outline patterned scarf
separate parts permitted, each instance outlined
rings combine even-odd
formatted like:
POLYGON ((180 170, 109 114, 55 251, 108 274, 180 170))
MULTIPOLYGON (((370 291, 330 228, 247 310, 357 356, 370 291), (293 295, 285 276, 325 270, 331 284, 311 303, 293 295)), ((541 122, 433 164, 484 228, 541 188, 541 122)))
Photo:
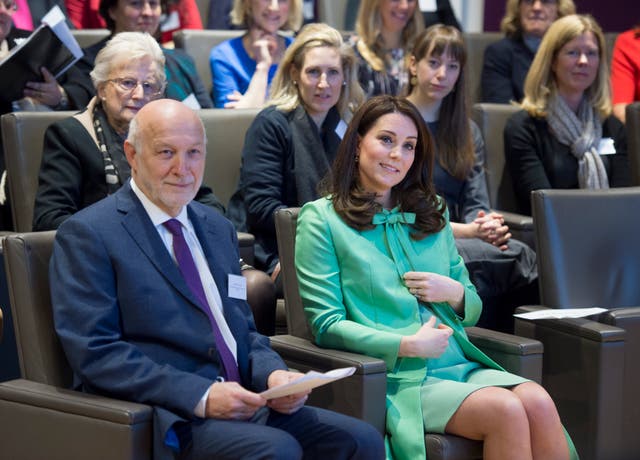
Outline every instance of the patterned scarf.
POLYGON ((111 127, 100 103, 96 103, 93 112, 93 124, 99 148, 102 154, 103 158, 105 173, 105 181, 109 195, 115 193, 121 186, 123 182, 130 177, 130 168, 126 160, 123 148, 123 140, 111 127))
POLYGON ((602 134, 602 127, 600 119, 596 111, 583 96, 576 115, 561 97, 555 95, 549 102, 547 121, 551 130, 559 142, 570 147, 572 154, 578 159, 578 179, 580 188, 595 189, 605 189, 610 187, 604 165, 597 150, 602 134))

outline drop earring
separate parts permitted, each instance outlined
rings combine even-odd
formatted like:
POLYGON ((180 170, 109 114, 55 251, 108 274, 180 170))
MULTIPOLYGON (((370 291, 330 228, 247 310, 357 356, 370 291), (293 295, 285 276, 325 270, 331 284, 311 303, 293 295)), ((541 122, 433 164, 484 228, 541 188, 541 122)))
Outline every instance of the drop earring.
POLYGON ((419 83, 418 82, 416 75, 412 75, 410 80, 410 84, 413 86, 415 86, 419 83))

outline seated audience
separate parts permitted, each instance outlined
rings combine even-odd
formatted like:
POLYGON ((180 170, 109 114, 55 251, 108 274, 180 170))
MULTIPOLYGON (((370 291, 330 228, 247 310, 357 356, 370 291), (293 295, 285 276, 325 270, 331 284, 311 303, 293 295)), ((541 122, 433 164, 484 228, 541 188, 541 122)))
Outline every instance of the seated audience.
POLYGON ((446 201, 456 246, 484 305, 483 313, 479 321, 480 326, 512 332, 514 308, 523 304, 537 303, 537 271, 535 253, 525 244, 512 238, 502 214, 491 212, 485 174, 485 147, 479 128, 469 117, 465 85, 467 56, 461 32, 452 26, 434 25, 418 36, 410 60, 409 68, 411 75, 408 100, 416 106, 427 124, 435 144, 435 161, 432 175, 436 193, 446 201))
POLYGON ((416 37, 424 28, 421 14, 416 1, 376 0, 361 0, 356 25, 356 35, 351 39, 359 61, 358 79, 367 97, 380 94, 389 94, 396 95, 400 94, 408 82, 407 59, 416 37))
POLYGON ((51 297, 56 331, 74 374, 74 389, 154 406, 154 459, 270 458, 277 459, 300 459, 309 456, 336 459, 383 459, 383 440, 373 427, 357 419, 305 405, 309 391, 268 400, 259 393, 301 377, 299 373, 289 371, 281 358, 270 348, 269 339, 256 332, 251 313, 239 290, 230 288, 229 278, 239 275, 236 233, 229 222, 212 209, 192 201, 201 185, 206 155, 205 128, 195 112, 176 100, 157 100, 143 106, 132 121, 124 147, 132 177, 115 194, 71 217, 58 229, 51 261, 51 297))
POLYGON ((614 47, 612 61, 611 78, 613 93, 613 114, 624 123, 625 117, 626 106, 633 102, 640 101, 640 24, 633 29, 622 33, 617 38, 614 47))
POLYGON ((246 27, 247 31, 242 36, 225 41, 213 48, 210 54, 210 65, 213 81, 213 99, 216 108, 239 108, 262 107, 269 94, 269 87, 286 49, 294 38, 278 34, 282 30, 297 30, 302 23, 302 0, 234 0, 231 21, 236 26, 246 27))
POLYGON ((570 15, 555 22, 544 37, 525 82, 525 97, 522 103, 523 110, 513 115, 505 125, 504 138, 506 165, 511 175, 520 211, 525 214, 531 214, 530 194, 532 190, 553 188, 570 189, 587 188, 592 189, 630 185, 625 129, 620 121, 612 115, 609 76, 604 37, 599 26, 591 16, 570 15))
POLYGON ((243 149, 241 175, 238 188, 229 205, 229 216, 239 230, 245 229, 256 236, 256 266, 276 276, 279 272, 274 214, 280 208, 299 206, 318 197, 316 187, 331 165, 352 111, 362 102, 362 92, 355 78, 355 59, 350 48, 343 43, 340 33, 325 24, 311 24, 304 27, 283 58, 273 83, 272 96, 267 107, 259 113, 247 132, 243 149))
POLYGON ((353 117, 339 150, 325 197, 304 205, 298 219, 295 256, 301 298, 317 345, 366 354, 384 360, 387 367, 387 458, 425 459, 424 432, 447 433, 484 442, 484 458, 507 459, 568 459, 573 447, 563 430, 558 413, 551 398, 540 385, 503 370, 469 341, 463 327, 475 325, 483 307, 455 246, 445 202, 437 196, 430 178, 434 158, 429 132, 416 108, 405 100, 389 96, 378 96, 367 101, 353 117))
POLYGON ((506 12, 501 22, 501 30, 507 35, 502 39, 488 46, 485 51, 481 82, 482 102, 503 103, 520 102, 524 96, 524 82, 528 71, 541 42, 543 36, 551 24, 558 18, 575 13, 576 9, 573 0, 506 0, 506 12))
MULTIPOLYGON (((83 50, 86 55, 74 66, 81 71, 83 78, 74 82, 84 90, 82 107, 87 104, 94 94, 89 75, 94 66, 94 62, 97 54, 113 36, 121 32, 146 32, 153 36, 157 33, 161 14, 161 3, 156 0, 151 0, 142 2, 126 0, 100 0, 99 12, 106 22, 107 28, 112 32, 110 36, 83 50)), ((165 91, 165 97, 185 102, 192 108, 212 108, 213 104, 203 84, 198 75, 193 59, 182 50, 162 48, 165 59, 165 68, 167 83, 165 91)))

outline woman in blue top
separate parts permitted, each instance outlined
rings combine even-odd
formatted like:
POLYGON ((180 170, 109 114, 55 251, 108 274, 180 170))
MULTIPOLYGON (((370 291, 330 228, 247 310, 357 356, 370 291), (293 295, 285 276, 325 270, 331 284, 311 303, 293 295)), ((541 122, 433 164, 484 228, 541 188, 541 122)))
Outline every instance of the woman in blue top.
POLYGON ((513 331, 513 310, 518 305, 538 302, 536 255, 525 243, 512 239, 502 214, 491 212, 485 174, 485 147, 479 128, 469 118, 468 102, 465 92, 465 74, 466 52, 461 32, 452 26, 433 25, 419 35, 409 60, 410 81, 408 99, 418 108, 433 136, 436 149, 433 177, 436 192, 446 200, 457 248, 483 301, 484 307, 480 325, 494 329, 513 331))
POLYGON ((213 48, 210 54, 210 64, 213 80, 213 96, 215 108, 240 108, 261 107, 267 98, 269 86, 285 50, 294 39, 277 34, 281 30, 297 30, 302 23, 302 0, 234 0, 231 16, 232 23, 236 26, 248 28, 242 36, 224 42, 213 48))
POLYGON ((429 134, 419 113, 410 102, 390 96, 379 96, 368 100, 354 116, 340 146, 327 191, 329 196, 306 204, 301 211, 298 222, 295 257, 301 298, 316 341, 319 345, 367 354, 384 360, 387 367, 387 459, 425 459, 424 431, 449 433, 484 442, 483 459, 568 459, 572 450, 569 438, 564 436, 558 413, 551 398, 541 386, 505 371, 468 341, 464 327, 476 324, 482 305, 456 250, 445 204, 435 193, 431 179, 434 155, 429 134))

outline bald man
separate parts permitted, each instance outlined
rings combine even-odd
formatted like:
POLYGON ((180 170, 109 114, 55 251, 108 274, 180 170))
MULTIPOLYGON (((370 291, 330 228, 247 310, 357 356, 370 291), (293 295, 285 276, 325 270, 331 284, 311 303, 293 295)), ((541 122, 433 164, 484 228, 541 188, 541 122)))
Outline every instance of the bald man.
POLYGON ((175 100, 158 100, 145 105, 132 120, 124 149, 131 168, 131 180, 115 194, 75 214, 61 225, 57 234, 50 269, 55 326, 74 373, 76 388, 154 406, 154 458, 206 459, 239 458, 298 458, 365 459, 385 457, 382 439, 376 430, 364 422, 328 411, 305 406, 306 393, 266 401, 258 392, 298 378, 270 347, 268 339, 256 332, 251 312, 243 296, 235 229, 216 211, 193 201, 202 181, 206 155, 204 127, 195 112, 175 100))

